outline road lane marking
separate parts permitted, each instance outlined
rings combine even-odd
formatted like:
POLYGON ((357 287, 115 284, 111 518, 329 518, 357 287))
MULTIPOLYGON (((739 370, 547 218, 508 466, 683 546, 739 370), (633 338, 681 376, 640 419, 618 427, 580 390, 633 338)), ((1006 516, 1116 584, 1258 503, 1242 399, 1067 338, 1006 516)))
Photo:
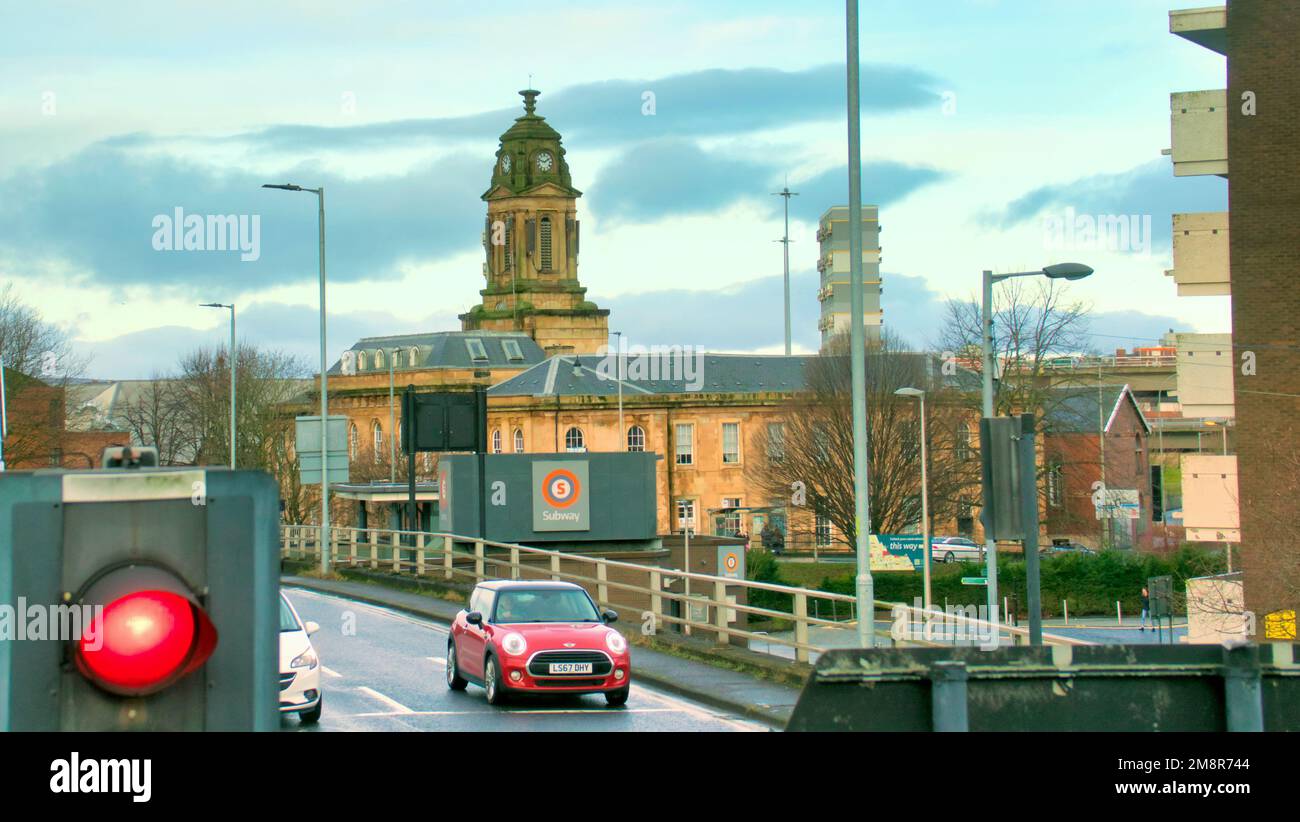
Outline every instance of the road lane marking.
POLYGON ((320 667, 322 672, 329 676, 337 678, 341 678, 343 675, 332 669, 322 664, 320 667))
POLYGON ((426 628, 437 633, 446 634, 450 631, 448 627, 432 622, 430 618, 417 617, 409 615, 380 606, 373 605, 349 598, 345 595, 324 594, 306 589, 298 588, 288 588, 289 592, 295 596, 300 595, 317 600, 330 601, 338 605, 350 608, 368 611, 377 615, 426 628))
POLYGON ((670 708, 641 708, 627 709, 594 708, 592 709, 548 709, 436 711, 371 712, 343 715, 349 718, 362 718, 404 716, 451 716, 474 715, 528 714, 585 714, 615 716, 626 714, 680 713, 680 711, 670 708))
POLYGON ((393 712, 386 715, 407 715, 416 713, 416 712, 387 696, 366 686, 358 686, 357 690, 362 692, 387 705, 393 709, 393 712))
POLYGON ((674 706, 677 711, 686 713, 698 719, 718 722, 729 726, 737 730, 750 731, 767 730, 755 724, 749 724, 728 719, 723 716, 694 706, 684 701, 660 694, 640 685, 634 684, 630 687, 636 693, 664 705, 674 706))

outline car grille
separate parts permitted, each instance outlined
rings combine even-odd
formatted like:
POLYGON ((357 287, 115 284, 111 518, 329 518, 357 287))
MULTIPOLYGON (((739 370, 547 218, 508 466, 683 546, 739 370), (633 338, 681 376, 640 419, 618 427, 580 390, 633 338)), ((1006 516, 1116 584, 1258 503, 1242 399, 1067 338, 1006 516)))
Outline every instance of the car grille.
POLYGON ((540 652, 531 659, 528 665, 529 673, 536 677, 564 677, 567 681, 568 677, 579 676, 588 677, 595 676, 606 677, 612 670, 613 666, 610 660, 605 654, 598 651, 589 651, 576 650, 572 651, 550 651, 540 652), (550 673, 549 667, 550 663, 592 663, 592 670, 590 674, 567 675, 550 673))
POLYGON ((280 690, 283 691, 290 687, 296 675, 296 672, 280 673, 280 690))
POLYGON ((598 687, 604 683, 605 679, 575 678, 568 678, 560 679, 553 678, 549 679, 537 679, 535 684, 539 687, 598 687))

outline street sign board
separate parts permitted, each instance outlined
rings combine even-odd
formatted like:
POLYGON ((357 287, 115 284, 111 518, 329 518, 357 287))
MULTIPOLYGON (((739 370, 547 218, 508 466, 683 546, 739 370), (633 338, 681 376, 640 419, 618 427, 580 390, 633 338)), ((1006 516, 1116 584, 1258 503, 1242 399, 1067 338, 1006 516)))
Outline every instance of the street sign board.
MULTIPOLYGON (((320 415, 308 415, 295 418, 295 446, 302 484, 321 484, 320 415)), ((331 483, 349 482, 348 421, 344 415, 329 415, 327 433, 328 478, 331 483)))
POLYGON ((533 494, 533 528, 537 531, 590 531, 590 494, 588 478, 588 462, 572 460, 563 462, 551 461, 539 461, 532 464, 533 494))
POLYGON ((989 583, 986 577, 962 577, 961 581, 963 585, 980 586, 985 586, 989 583))
POLYGON ((998 540, 1022 540, 1024 536, 1021 515, 1019 467, 1017 441, 1020 434, 1020 420, 1012 417, 981 418, 980 427, 983 497, 981 516, 986 536, 998 540))
POLYGON ((1099 495, 1100 504, 1095 507, 1096 519, 1138 519, 1141 511, 1140 496, 1138 490, 1126 489, 1108 489, 1099 495))
POLYGON ((416 393, 413 386, 408 386, 402 400, 401 450, 406 454, 421 452, 486 452, 486 395, 480 387, 473 391, 416 393))
POLYGON ((717 549, 717 571, 719 576, 731 579, 745 579, 745 555, 743 546, 725 546, 719 545, 717 549))

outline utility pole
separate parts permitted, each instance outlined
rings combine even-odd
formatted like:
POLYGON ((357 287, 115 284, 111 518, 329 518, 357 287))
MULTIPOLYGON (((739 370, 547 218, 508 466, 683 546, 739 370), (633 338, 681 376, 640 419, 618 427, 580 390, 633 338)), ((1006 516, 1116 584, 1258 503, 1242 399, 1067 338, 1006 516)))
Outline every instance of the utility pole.
POLYGON ((777 241, 783 244, 784 260, 784 333, 785 353, 788 357, 792 352, 791 301, 790 293, 789 238, 789 209, 790 197, 799 195, 798 193, 790 191, 787 183, 781 192, 773 192, 773 196, 782 196, 784 200, 784 234, 782 239, 777 241))
POLYGON ((868 489, 865 360, 865 342, 862 251, 859 28, 857 0, 846 0, 848 142, 850 270, 851 313, 850 326, 852 409, 856 552, 857 558, 856 592, 859 644, 866 649, 874 645, 874 583, 870 566, 870 536, 871 522, 868 489))

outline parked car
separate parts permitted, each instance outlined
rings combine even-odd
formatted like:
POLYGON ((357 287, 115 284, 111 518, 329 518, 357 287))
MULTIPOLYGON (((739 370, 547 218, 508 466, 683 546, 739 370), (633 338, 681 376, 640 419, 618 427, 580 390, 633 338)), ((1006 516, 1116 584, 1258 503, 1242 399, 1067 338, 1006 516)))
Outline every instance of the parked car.
POLYGON ((1094 555, 1098 552, 1093 549, 1076 543, 1065 543, 1046 546, 1040 549, 1040 554, 1049 555, 1069 554, 1084 555, 1094 555))
POLYGON ((467 608, 459 612, 452 624, 446 655, 446 683, 451 690, 463 690, 470 682, 483 687, 489 704, 502 704, 512 693, 602 693, 610 706, 624 705, 629 695, 631 666, 628 643, 619 632, 607 626, 618 618, 616 611, 599 609, 583 587, 567 582, 494 580, 478 584, 472 593, 467 608))
POLYGON ((968 537, 945 537, 932 540, 931 545, 931 557, 932 561, 948 563, 959 561, 980 561, 983 557, 983 546, 968 537))
POLYGON ((303 622, 287 598, 281 592, 280 599, 279 666, 280 672, 280 693, 279 706, 281 713, 297 713, 302 724, 312 724, 318 722, 322 714, 323 700, 320 683, 320 662, 309 636, 319 631, 319 625, 312 621, 303 622))

